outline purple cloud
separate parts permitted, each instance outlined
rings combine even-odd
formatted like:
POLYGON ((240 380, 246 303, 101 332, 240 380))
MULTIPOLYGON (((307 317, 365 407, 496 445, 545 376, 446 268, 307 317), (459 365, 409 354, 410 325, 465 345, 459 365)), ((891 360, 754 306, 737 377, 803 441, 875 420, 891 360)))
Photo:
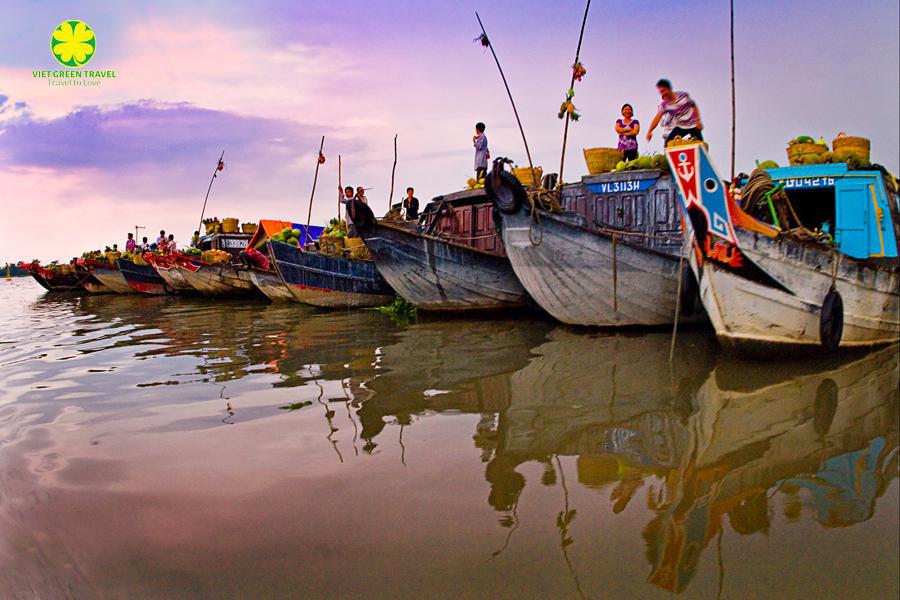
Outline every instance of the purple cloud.
POLYGON ((55 119, 36 119, 26 115, 7 122, 0 137, 0 162, 16 166, 63 168, 92 168, 115 171, 133 165, 180 165, 198 158, 207 162, 222 149, 245 156, 289 155, 297 149, 312 145, 318 133, 308 126, 285 119, 256 117, 202 108, 186 103, 161 103, 145 100, 136 103, 119 105, 107 108, 94 106, 81 107, 66 115, 55 119))

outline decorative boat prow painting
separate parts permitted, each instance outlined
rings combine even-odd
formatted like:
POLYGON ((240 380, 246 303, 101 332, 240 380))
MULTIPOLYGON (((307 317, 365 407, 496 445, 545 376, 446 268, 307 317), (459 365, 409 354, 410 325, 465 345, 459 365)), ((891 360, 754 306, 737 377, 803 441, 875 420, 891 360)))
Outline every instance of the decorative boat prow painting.
POLYGON ((773 224, 750 214, 747 207, 760 200, 758 192, 752 201, 745 193, 740 204, 717 173, 703 144, 667 148, 666 153, 693 238, 691 263, 700 287, 702 300, 718 337, 726 346, 753 351, 773 346, 811 347, 866 346, 896 341, 900 336, 900 277, 894 221, 898 214, 896 193, 888 189, 881 171, 850 170, 846 165, 813 165, 754 172, 753 178, 771 183, 761 200, 771 208, 773 224), (776 192, 784 192, 780 199, 798 226, 787 229, 779 225, 772 199, 776 192))

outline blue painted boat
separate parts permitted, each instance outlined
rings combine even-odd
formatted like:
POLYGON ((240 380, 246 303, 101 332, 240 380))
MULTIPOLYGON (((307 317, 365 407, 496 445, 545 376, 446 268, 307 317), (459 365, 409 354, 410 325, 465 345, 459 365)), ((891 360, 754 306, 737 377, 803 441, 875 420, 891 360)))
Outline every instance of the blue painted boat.
POLYGON ((138 292, 147 294, 156 295, 172 294, 176 291, 170 286, 166 282, 156 271, 150 264, 141 265, 137 264, 130 260, 120 258, 115 261, 118 266, 121 273, 131 288, 138 292))
POLYGON ((691 229, 693 249, 689 259, 700 288, 701 298, 720 342, 728 348, 755 353, 772 349, 810 349, 883 344, 900 340, 900 262, 898 258, 900 203, 893 178, 876 169, 852 170, 844 164, 812 165, 754 171, 746 185, 732 192, 721 179, 702 144, 667 148, 666 154, 678 187, 683 212, 691 229))
POLYGON ((391 301, 395 293, 377 270, 373 261, 334 256, 312 251, 306 251, 296 246, 272 240, 268 243, 276 270, 296 301, 320 307, 335 308, 368 307, 383 305, 391 301))

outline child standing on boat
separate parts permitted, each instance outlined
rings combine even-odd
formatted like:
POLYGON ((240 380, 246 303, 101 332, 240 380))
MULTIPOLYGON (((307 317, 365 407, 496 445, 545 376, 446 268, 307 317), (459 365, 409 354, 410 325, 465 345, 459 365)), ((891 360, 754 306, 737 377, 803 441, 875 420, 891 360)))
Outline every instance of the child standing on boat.
POLYGON ((473 138, 473 143, 475 150, 475 161, 474 163, 476 175, 476 180, 479 181, 486 176, 487 166, 487 162, 490 157, 488 146, 488 141, 484 133, 485 129, 485 125, 482 121, 475 124, 475 130, 476 134, 473 138))
POLYGON ((662 119, 666 119, 667 132, 664 137, 664 147, 673 137, 690 135, 692 139, 703 141, 702 131, 703 127, 698 108, 696 104, 685 91, 673 92, 671 82, 666 79, 660 79, 657 83, 657 88, 661 96, 662 101, 647 133, 647 142, 651 140, 653 132, 662 119))
POLYGON ((615 129, 619 136, 617 149, 622 152, 626 161, 633 160, 638 157, 638 147, 637 136, 640 131, 640 124, 638 120, 633 118, 633 107, 627 103, 622 106, 621 113, 623 118, 616 120, 615 129))

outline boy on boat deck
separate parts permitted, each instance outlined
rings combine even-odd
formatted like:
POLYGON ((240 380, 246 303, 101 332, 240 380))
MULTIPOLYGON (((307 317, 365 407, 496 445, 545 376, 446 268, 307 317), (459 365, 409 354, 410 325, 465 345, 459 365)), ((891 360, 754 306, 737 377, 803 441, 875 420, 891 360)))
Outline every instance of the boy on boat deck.
POLYGON ((484 133, 485 129, 485 125, 482 121, 475 124, 475 130, 476 134, 473 138, 473 143, 475 150, 475 159, 474 164, 476 175, 476 180, 479 181, 486 176, 487 166, 490 155, 488 145, 488 141, 484 133))

